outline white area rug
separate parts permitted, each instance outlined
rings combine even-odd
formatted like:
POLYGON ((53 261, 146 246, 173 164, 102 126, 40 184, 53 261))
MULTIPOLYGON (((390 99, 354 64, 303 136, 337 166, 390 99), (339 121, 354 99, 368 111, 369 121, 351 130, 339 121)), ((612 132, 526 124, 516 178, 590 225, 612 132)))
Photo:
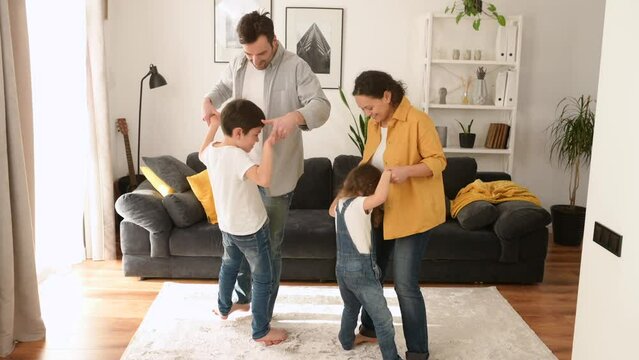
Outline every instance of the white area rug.
MULTIPOLYGON (((127 360, 186 359, 278 359, 301 359, 312 360, 335 359, 382 359, 377 345, 367 344, 345 352, 337 341, 342 308, 342 302, 337 287, 315 287, 281 286, 276 305, 272 326, 286 328, 290 337, 281 345, 266 347, 251 340, 251 316, 247 313, 233 313, 225 322, 212 315, 211 310, 217 299, 217 285, 165 283, 122 357, 127 360)), ((481 288, 423 288, 427 306, 430 359, 518 359, 557 359, 494 287, 481 288)), ((394 318, 398 350, 402 358, 406 350, 397 299, 393 289, 385 289, 385 295, 394 318)))

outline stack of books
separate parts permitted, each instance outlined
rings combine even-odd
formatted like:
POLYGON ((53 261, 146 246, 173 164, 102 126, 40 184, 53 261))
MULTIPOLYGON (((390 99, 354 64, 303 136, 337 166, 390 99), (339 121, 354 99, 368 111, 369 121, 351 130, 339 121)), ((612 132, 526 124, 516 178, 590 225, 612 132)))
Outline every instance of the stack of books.
POLYGON ((485 147, 492 149, 506 149, 507 147, 508 139, 510 128, 509 124, 497 123, 491 123, 489 127, 487 137, 486 135, 485 147))

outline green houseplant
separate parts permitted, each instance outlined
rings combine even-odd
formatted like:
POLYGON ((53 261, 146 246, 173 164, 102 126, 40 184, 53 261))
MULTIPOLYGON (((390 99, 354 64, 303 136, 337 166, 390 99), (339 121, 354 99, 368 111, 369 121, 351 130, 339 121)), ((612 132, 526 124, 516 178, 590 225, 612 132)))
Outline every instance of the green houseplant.
POLYGON ((564 165, 565 169, 570 171, 569 196, 569 205, 551 205, 551 212, 553 220, 553 236, 555 242, 565 245, 578 245, 582 242, 585 218, 585 207, 575 205, 577 190, 580 184, 580 178, 581 166, 589 163, 591 156, 595 119, 593 108, 595 101, 589 96, 582 95, 578 97, 565 97, 557 105, 555 121, 549 127, 551 140, 550 159, 555 158, 560 165, 564 165))
POLYGON ((367 138, 368 123, 370 118, 371 117, 360 114, 357 119, 356 119, 351 109, 341 88, 339 88, 340 98, 347 108, 352 118, 353 124, 349 126, 350 132, 349 137, 358 149, 361 155, 363 156, 364 148, 367 138))
POLYGON ((506 20, 504 16, 498 13, 495 5, 490 2, 484 10, 484 5, 482 0, 456 0, 451 5, 446 7, 445 12, 447 14, 456 14, 456 22, 458 23, 465 16, 470 18, 474 18, 472 25, 477 32, 481 26, 482 14, 497 21, 499 25, 504 26, 506 25, 506 20))
POLYGON ((461 127, 462 131, 459 135, 459 139, 460 147, 465 148, 473 148, 476 136, 476 134, 471 132, 472 125, 475 119, 471 119, 470 123, 465 127, 460 121, 456 120, 461 127))

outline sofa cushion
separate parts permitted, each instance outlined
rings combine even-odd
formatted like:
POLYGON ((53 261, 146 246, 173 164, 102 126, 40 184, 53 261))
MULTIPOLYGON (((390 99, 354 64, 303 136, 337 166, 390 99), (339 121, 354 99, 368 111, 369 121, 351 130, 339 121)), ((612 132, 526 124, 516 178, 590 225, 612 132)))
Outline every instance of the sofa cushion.
POLYGON ((155 174, 149 167, 145 166, 141 166, 140 169, 142 173, 147 180, 147 182, 151 184, 153 189, 163 196, 166 196, 170 194, 175 193, 174 189, 155 174))
POLYGON ((161 179, 177 192, 182 192, 187 190, 190 188, 186 178, 188 176, 194 175, 196 172, 185 164, 172 156, 166 155, 165 156, 153 157, 143 157, 145 164, 161 179))
POLYGON ((294 192, 291 204, 291 209, 328 209, 332 201, 331 192, 332 169, 330 160, 326 158, 312 158, 304 160, 304 172, 298 181, 294 192))
POLYGON ((446 196, 450 199, 455 199, 459 190, 471 183, 477 178, 477 164, 475 159, 467 157, 449 157, 447 160, 447 165, 443 172, 444 189, 446 196))
POLYGON ((200 161, 198 152, 192 152, 194 153, 190 153, 187 157, 186 164, 197 173, 204 171, 206 169, 206 165, 200 161))
POLYGON ((169 248, 172 256, 184 256, 193 257, 212 256, 221 257, 224 252, 222 242, 222 236, 217 224, 211 224, 206 221, 202 221, 187 228, 173 228, 169 242, 169 248))
POLYGON ((545 226, 551 222, 551 217, 547 210, 530 202, 524 201, 506 201, 496 205, 498 212, 498 217, 495 222, 494 229, 495 233, 502 238, 511 239, 518 238, 545 226))
POLYGON ((478 230, 492 224, 497 219, 498 213, 496 206, 487 201, 475 201, 463 207, 456 216, 462 228, 468 230, 478 230))
POLYGON ((173 226, 173 223, 162 203, 162 197, 156 190, 138 189, 130 193, 124 194, 118 198, 115 204, 116 211, 126 220, 131 222, 147 230, 150 234, 149 238, 150 242, 150 253, 151 257, 164 257, 169 256, 168 241, 170 230, 173 226))
POLYGON ((218 221, 212 189, 207 168, 197 174, 187 177, 187 181, 188 181, 194 194, 204 209, 208 222, 215 225, 218 221))
POLYGON ((282 258, 310 259, 333 259, 336 257, 335 230, 335 222, 326 209, 316 210, 295 210, 291 209, 289 215, 285 228, 284 241, 282 245, 282 258))
POLYGON ((176 193, 165 196, 162 202, 173 222, 178 227, 188 227, 205 219, 205 213, 203 208, 199 201, 194 195, 193 191, 189 190, 181 193, 176 193))
POLYGON ((472 231, 463 229, 456 220, 450 220, 437 226, 430 231, 430 239, 423 257, 424 259, 437 260, 465 260, 480 261, 484 260, 495 261, 500 258, 501 250, 500 242, 494 232, 488 229, 483 229, 472 231))
POLYGON ((344 181, 349 172, 359 164, 362 158, 360 156, 348 155, 339 155, 334 159, 333 166, 333 199, 337 194, 339 192, 344 181))

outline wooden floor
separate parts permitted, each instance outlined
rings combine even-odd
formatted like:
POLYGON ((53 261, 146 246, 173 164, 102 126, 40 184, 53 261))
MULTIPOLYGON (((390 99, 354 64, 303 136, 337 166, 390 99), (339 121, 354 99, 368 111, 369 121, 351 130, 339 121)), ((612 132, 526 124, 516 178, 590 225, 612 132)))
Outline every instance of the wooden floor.
MULTIPOLYGON (((80 360, 97 359, 103 360, 119 359, 162 285, 162 281, 156 280, 141 281, 136 278, 126 278, 122 276, 120 261, 86 262, 76 266, 66 274, 52 277, 42 284, 40 290, 42 310, 48 334, 46 341, 18 344, 13 354, 5 359, 48 359, 80 360)), ((498 285, 498 289, 526 322, 559 359, 571 359, 581 248, 557 246, 550 242, 546 265, 545 282, 537 285, 498 285)), ((207 281, 184 281, 189 282, 211 282, 207 281)))

